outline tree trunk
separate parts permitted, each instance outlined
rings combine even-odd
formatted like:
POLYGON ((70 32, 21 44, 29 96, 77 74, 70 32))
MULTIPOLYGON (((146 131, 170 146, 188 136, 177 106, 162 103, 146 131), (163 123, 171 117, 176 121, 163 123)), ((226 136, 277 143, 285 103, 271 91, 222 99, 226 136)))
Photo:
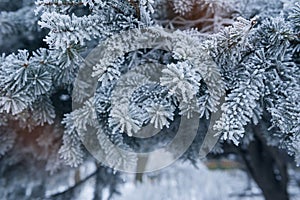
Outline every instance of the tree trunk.
POLYGON ((261 189, 266 200, 288 200, 289 196, 287 190, 288 178, 286 162, 284 158, 285 156, 280 150, 274 147, 268 146, 262 134, 263 125, 262 124, 253 127, 254 139, 247 148, 238 148, 241 155, 244 160, 245 164, 253 178, 261 189))

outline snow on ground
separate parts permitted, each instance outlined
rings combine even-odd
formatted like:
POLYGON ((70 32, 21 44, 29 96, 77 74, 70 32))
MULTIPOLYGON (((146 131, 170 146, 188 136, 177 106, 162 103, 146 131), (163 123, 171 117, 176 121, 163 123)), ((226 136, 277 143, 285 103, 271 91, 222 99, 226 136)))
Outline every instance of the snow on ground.
MULTIPOLYGON (((262 196, 261 191, 258 187, 245 172, 239 169, 221 170, 209 170, 204 164, 200 163, 195 167, 188 163, 181 163, 177 162, 170 166, 157 172, 148 173, 144 175, 144 179, 142 183, 135 183, 135 174, 124 174, 124 180, 126 183, 120 187, 121 195, 115 196, 114 195, 113 200, 265 200, 262 196)), ((290 170, 291 181, 289 185, 289 192, 291 195, 291 200, 296 200, 300 199, 300 190, 295 179, 291 179, 300 173, 294 170, 290 170)), ((89 183, 86 184, 80 195, 75 199, 82 200, 87 200, 92 199, 94 189, 93 187, 94 181, 92 178, 89 183)), ((103 195, 108 197, 108 191, 105 191, 103 195)))
POLYGON ((161 173, 155 173, 149 174, 147 179, 142 183, 135 185, 132 181, 125 184, 121 191, 122 195, 114 198, 116 200, 173 200, 228 200, 226 199, 236 200, 240 199, 247 200, 263 200, 260 190, 253 181, 250 180, 246 173, 240 170, 208 170, 204 164, 197 164, 198 169, 197 169, 189 164, 183 164, 177 163, 161 171, 161 173), (243 198, 239 195, 248 195, 243 198))
MULTIPOLYGON (((129 181, 122 187, 121 191, 122 195, 114 198, 114 200, 194 200, 264 200, 260 189, 252 179, 243 171, 238 169, 224 170, 209 170, 204 164, 200 163, 197 165, 198 169, 187 163, 175 163, 175 164, 158 172, 147 174, 146 179, 141 183, 135 185, 133 181, 129 181)), ((291 196, 291 200, 296 200, 300 199, 300 192, 299 185, 296 184, 295 181, 291 181, 288 189, 291 196)), ((292 177, 295 177, 295 171, 290 170, 292 177)), ((133 174, 127 178, 133 180, 133 174)))

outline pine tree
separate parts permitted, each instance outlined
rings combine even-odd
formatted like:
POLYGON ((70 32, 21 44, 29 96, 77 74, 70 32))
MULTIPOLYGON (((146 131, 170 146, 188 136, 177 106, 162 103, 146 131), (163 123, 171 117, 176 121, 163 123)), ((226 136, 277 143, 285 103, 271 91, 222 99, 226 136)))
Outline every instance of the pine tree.
MULTIPOLYGON (((93 177, 96 181, 94 199, 103 199, 102 192, 107 187, 111 197, 118 192, 118 185, 122 183, 121 174, 95 161, 85 142, 88 128, 93 127, 98 130, 93 141, 97 145, 99 154, 113 167, 129 166, 128 159, 134 162, 138 159, 131 153, 124 155, 119 150, 143 152, 158 148, 172 140, 182 118, 192 119, 196 116, 201 126, 198 130, 194 141, 180 159, 197 163, 209 123, 215 113, 222 112, 213 127, 219 141, 214 150, 228 145, 238 149, 248 167, 252 167, 254 179, 262 189, 267 199, 273 199, 272 192, 264 190, 263 183, 256 172, 249 148, 261 142, 267 150, 287 152, 300 165, 300 32, 300 4, 295 0, 228 0, 157 0, 36 0, 11 2, 0 0, 0 44, 2 55, 0 59, 0 162, 1 186, 0 195, 5 199, 30 199, 35 198, 68 199, 75 198, 80 192, 80 188, 93 177), (102 45, 107 47, 100 52, 101 62, 95 63, 90 77, 78 78, 89 54, 102 45), (143 140, 135 138, 147 126, 159 133, 152 138, 143 140), (90 80, 97 80, 97 87, 92 98, 89 94, 90 80), (89 175, 81 173, 82 169, 91 165, 96 169, 89 175), (158 36, 165 39, 166 47, 144 47, 161 44, 158 36), (73 103, 82 102, 83 107, 72 109, 73 103), (57 190, 56 182, 62 182, 63 192, 57 190), (74 181, 69 184, 66 180, 74 176, 74 181), (224 94, 226 100, 219 106, 224 94), (152 38, 147 44, 146 37, 152 38)), ((286 164, 275 158, 275 165, 282 173, 286 172, 286 164)), ((281 191, 286 192, 287 176, 281 173, 281 191)), ((272 179, 276 169, 270 169, 272 179)), ((287 193, 280 198, 288 199, 287 193)))

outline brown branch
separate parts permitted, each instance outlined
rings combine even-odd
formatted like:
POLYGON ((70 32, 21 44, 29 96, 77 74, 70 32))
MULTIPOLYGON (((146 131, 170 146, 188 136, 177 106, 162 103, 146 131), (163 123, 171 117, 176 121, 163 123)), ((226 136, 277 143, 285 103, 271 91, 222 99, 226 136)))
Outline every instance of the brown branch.
POLYGON ((52 5, 57 6, 74 6, 83 5, 83 3, 81 2, 73 2, 69 1, 71 2, 59 2, 61 3, 57 2, 53 2, 43 3, 39 3, 36 5, 42 6, 40 5, 49 6, 54 6, 52 5))
POLYGON ((140 15, 139 1, 135 2, 133 1, 135 0, 127 0, 132 7, 136 10, 136 13, 139 20, 141 16, 140 15))

